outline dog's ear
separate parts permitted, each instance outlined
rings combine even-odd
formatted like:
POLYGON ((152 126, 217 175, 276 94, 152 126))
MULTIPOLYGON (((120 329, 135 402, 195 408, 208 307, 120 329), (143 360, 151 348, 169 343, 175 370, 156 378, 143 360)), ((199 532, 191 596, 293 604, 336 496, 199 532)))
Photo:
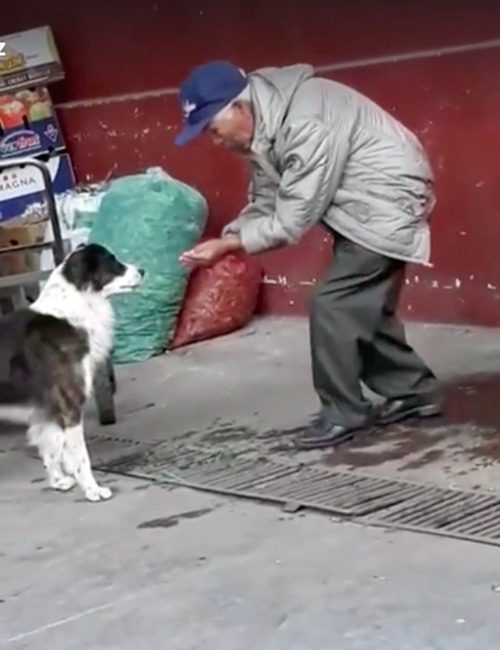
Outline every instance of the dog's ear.
POLYGON ((62 274, 69 283, 74 285, 79 290, 83 289, 89 280, 88 266, 85 259, 85 245, 80 245, 71 253, 64 263, 62 270, 62 274))
POLYGON ((69 256, 64 263, 62 273, 66 280, 79 290, 91 289, 95 291, 100 291, 110 282, 118 276, 123 275, 126 271, 126 266, 120 262, 109 250, 98 244, 86 244, 81 247, 77 247, 69 256))

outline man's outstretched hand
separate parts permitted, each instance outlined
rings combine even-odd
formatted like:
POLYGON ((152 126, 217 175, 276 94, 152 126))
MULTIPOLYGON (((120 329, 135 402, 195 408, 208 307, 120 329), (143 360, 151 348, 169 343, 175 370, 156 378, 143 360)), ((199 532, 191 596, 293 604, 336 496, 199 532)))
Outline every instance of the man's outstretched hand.
POLYGON ((182 253, 179 259, 182 264, 187 267, 192 268, 199 266, 209 266, 228 253, 241 249, 241 244, 239 238, 234 235, 229 235, 225 237, 208 240, 201 243, 189 250, 182 253))

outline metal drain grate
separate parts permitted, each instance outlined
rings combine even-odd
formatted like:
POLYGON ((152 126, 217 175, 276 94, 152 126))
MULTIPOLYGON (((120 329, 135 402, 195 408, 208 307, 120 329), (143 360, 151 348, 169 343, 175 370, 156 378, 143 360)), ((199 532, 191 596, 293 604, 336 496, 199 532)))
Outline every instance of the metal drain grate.
POLYGON ((420 498, 410 500, 397 506, 375 514, 366 518, 366 523, 379 523, 385 526, 390 526, 418 532, 431 532, 442 535, 486 543, 500 545, 500 496, 493 494, 457 490, 453 489, 428 488, 420 498))
POLYGON ((108 471, 113 471, 113 466, 125 468, 137 463, 144 462, 144 458, 149 454, 154 452, 155 446, 150 443, 143 443, 140 441, 116 436, 92 434, 87 436, 87 440, 92 460, 92 464, 95 469, 106 467, 108 471))
POLYGON ((266 459, 216 458, 210 458, 200 450, 177 450, 161 457, 161 444, 158 449, 104 465, 98 469, 151 479, 155 481, 233 496, 313 509, 375 525, 454 537, 500 546, 500 495, 451 489, 405 481, 369 476, 356 472, 342 472, 307 466, 280 464, 266 459))

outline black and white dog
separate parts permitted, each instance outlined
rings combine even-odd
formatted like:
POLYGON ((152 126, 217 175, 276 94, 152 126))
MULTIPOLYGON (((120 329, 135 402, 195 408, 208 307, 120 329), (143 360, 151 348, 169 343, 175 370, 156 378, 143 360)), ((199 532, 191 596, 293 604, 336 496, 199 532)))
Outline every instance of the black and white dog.
POLYGON ((112 495, 110 488, 99 486, 93 475, 84 436, 83 413, 86 402, 92 393, 94 375, 98 366, 106 360, 112 346, 114 317, 109 295, 133 291, 141 282, 144 272, 132 265, 122 263, 108 249, 96 244, 82 245, 68 255, 61 265, 54 269, 36 301, 29 307, 0 318, 0 420, 27 423, 29 442, 36 446, 45 466, 50 486, 55 490, 68 491, 77 483, 89 501, 108 500, 112 495))

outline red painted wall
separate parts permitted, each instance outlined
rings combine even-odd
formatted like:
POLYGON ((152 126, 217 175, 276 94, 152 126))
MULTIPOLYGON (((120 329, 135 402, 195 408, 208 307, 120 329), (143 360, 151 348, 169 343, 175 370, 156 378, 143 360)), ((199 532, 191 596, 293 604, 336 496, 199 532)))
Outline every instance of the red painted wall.
MULTIPOLYGON (((183 0, 175 3, 158 0, 89 0, 69 3, 65 0, 25 0, 2 7, 1 30, 5 33, 42 24, 52 25, 69 77, 54 92, 79 179, 83 181, 131 172, 150 165, 162 165, 172 174, 196 186, 208 197, 211 208, 210 230, 215 233, 242 205, 246 179, 237 160, 201 141, 185 149, 177 149, 171 142, 180 122, 174 87, 192 66, 211 58, 228 58, 248 69, 262 65, 307 62, 331 69, 322 73, 354 86, 373 97, 418 133, 430 153, 437 175, 438 204, 433 217, 433 269, 409 268, 403 308, 408 318, 500 326, 500 257, 497 253, 500 236, 500 6, 488 1, 417 0, 376 2, 372 0, 353 0, 349 3, 303 0, 183 0), (418 52, 464 45, 455 51, 421 57, 418 52), (372 59, 406 53, 400 62, 372 59), (341 62, 355 62, 342 70, 330 68, 341 62)), ((298 246, 263 256, 267 277, 263 308, 274 313, 304 314, 311 287, 330 257, 330 244, 318 228, 298 246)))

